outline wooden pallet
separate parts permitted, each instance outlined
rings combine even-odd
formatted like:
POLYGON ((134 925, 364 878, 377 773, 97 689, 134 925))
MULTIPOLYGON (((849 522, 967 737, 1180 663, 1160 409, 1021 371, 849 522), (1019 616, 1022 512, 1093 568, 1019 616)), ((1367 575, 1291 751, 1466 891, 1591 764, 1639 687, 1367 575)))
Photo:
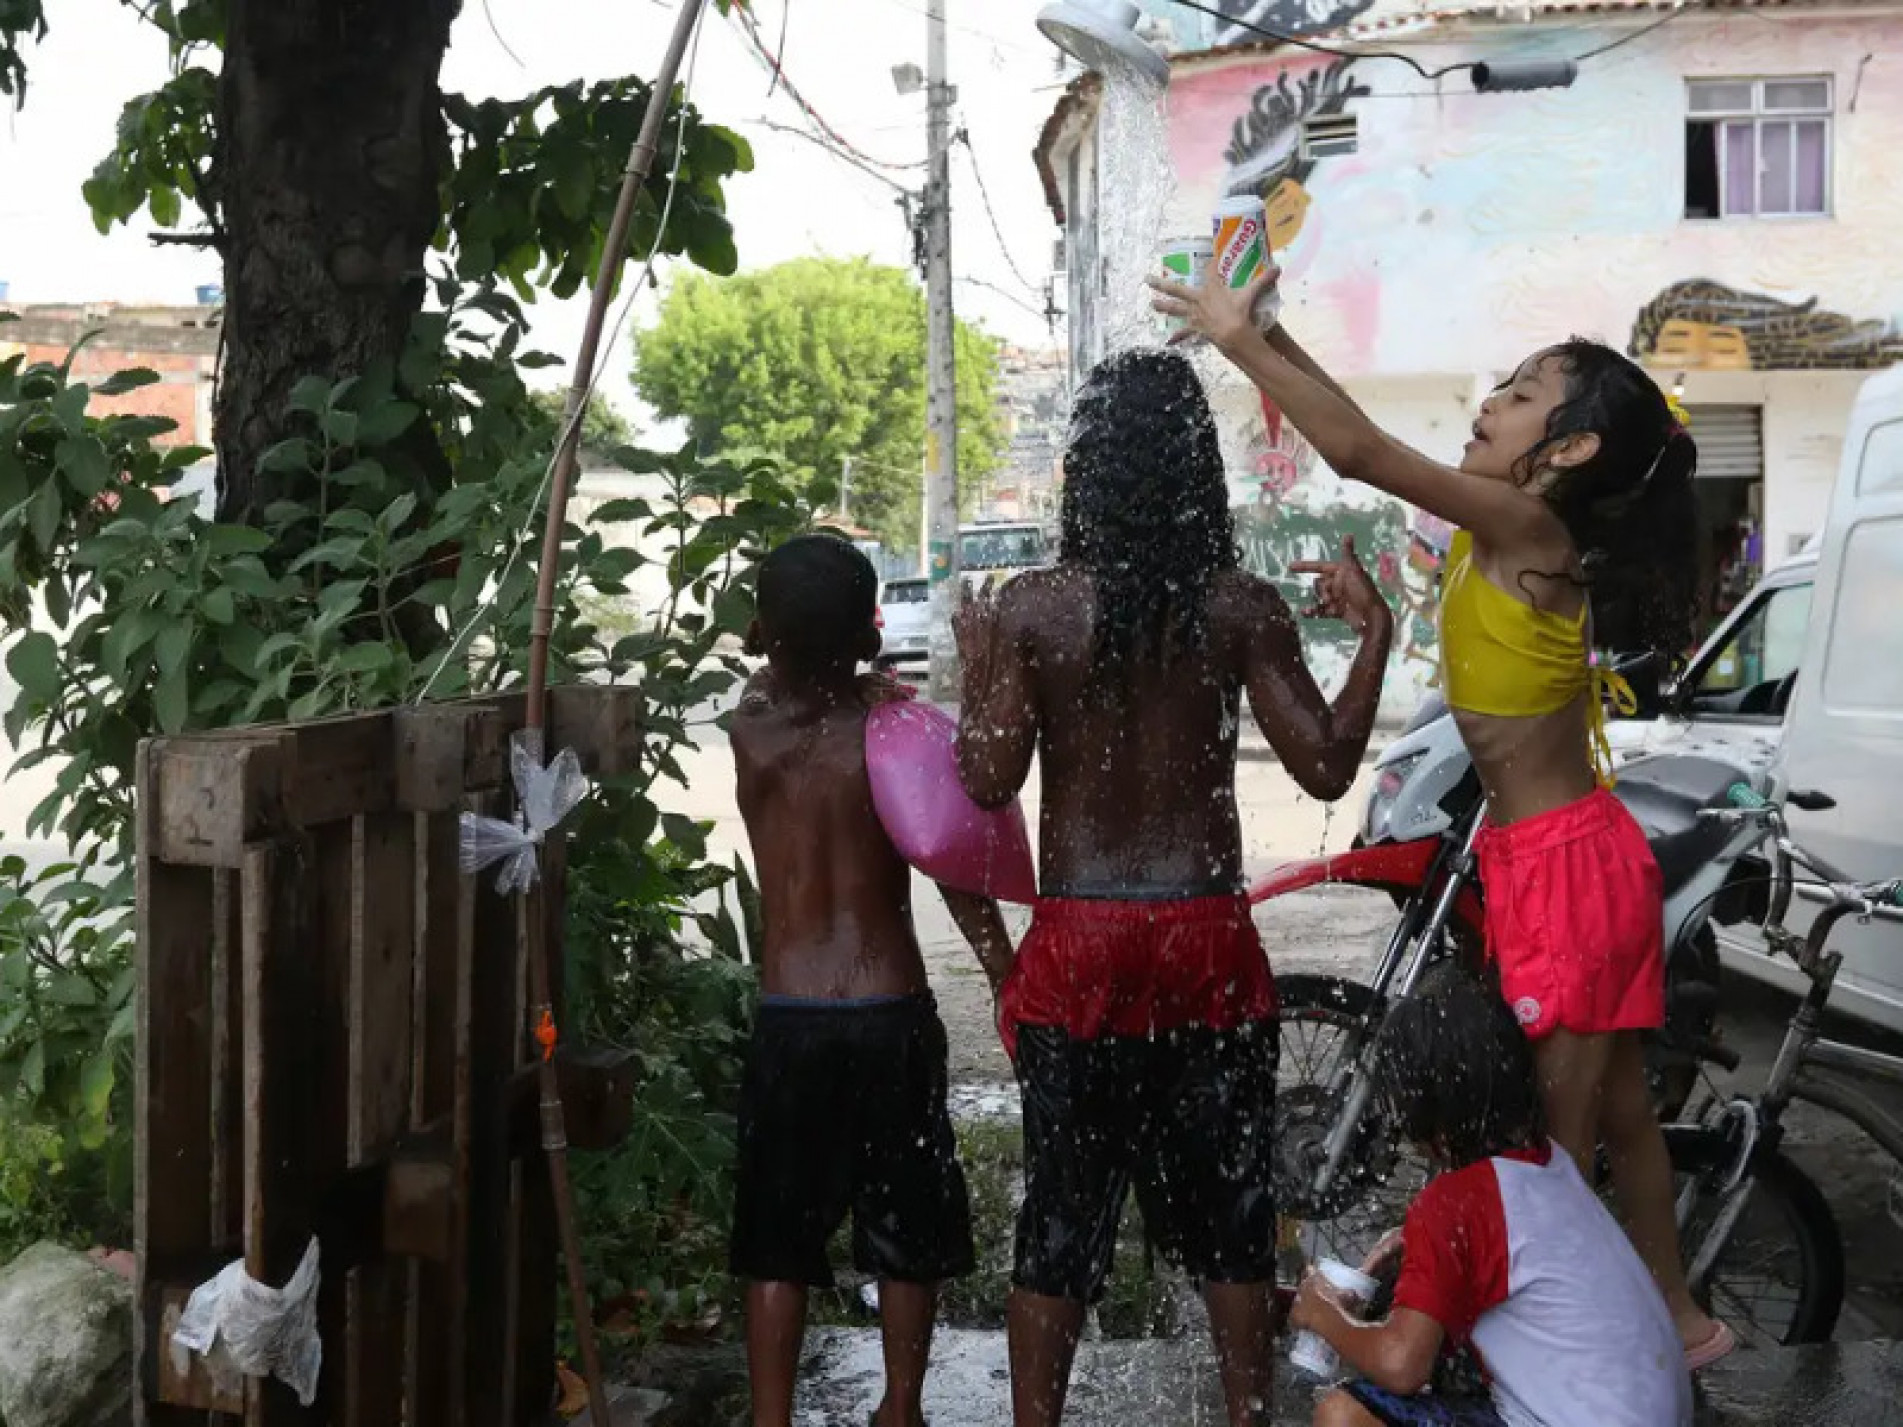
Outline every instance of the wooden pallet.
MULTIPOLYGON (((512 902, 494 893, 494 871, 465 878, 457 865, 461 811, 508 812, 508 736, 523 723, 520 696, 400 709, 301 724, 151 740, 139 750, 138 1077, 136 1135, 137 1421, 150 1427, 317 1424, 327 1427, 529 1427, 547 1422, 554 1389, 557 1251, 539 1135, 525 991, 527 918, 544 917, 559 976, 565 885, 562 839, 546 844, 537 892, 512 902), (305 1410, 280 1382, 248 1382, 241 1397, 221 1395, 199 1365, 175 1362, 169 1335, 192 1289, 239 1256, 256 1280, 283 1285, 314 1234, 322 1245, 322 1377, 316 1405, 305 1410)), ((592 777, 631 771, 639 753, 637 694, 627 688, 573 687, 550 691, 548 748, 573 747, 592 777)), ((561 1066, 571 1145, 603 1148, 625 1133, 631 1101, 625 1061, 565 1055, 561 1066)))

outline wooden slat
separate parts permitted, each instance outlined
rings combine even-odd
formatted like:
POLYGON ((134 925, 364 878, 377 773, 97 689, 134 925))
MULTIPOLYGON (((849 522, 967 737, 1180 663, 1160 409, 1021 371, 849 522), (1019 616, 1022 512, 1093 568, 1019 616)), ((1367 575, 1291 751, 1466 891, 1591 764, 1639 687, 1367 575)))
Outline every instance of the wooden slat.
MULTIPOLYGON (((413 954, 416 934, 414 820, 408 813, 393 813, 353 820, 348 1025, 348 1153, 351 1166, 365 1165, 388 1154, 405 1130, 411 1110, 413 954)), ((409 1272, 406 1265, 388 1256, 351 1272, 347 1288, 349 1351, 344 1427, 388 1427, 402 1418, 409 1272)))
POLYGON ((212 873, 213 893, 209 1011, 211 1028, 211 1133, 212 1157, 210 1233, 214 1244, 242 1245, 244 1229, 244 1129, 242 894, 239 873, 221 869, 212 873))
POLYGON ((146 743, 137 754, 138 838, 137 990, 134 1227, 136 1270, 135 1358, 138 1374, 134 1421, 142 1427, 205 1427, 205 1412, 160 1401, 161 1359, 170 1354, 160 1290, 166 1281, 201 1268, 209 1250, 212 1181, 210 971, 213 888, 211 875, 158 861, 158 811, 160 800, 153 744, 146 743))
MULTIPOLYGON (((315 1151, 318 1142, 315 1088, 323 1079, 321 968, 313 954, 312 929, 318 906, 313 850, 301 839, 288 838, 246 850, 242 879, 245 1108, 245 1259, 251 1278, 282 1287, 298 1266, 313 1230, 321 1185, 315 1151)), ((297 1427, 324 1422, 322 1389, 313 1409, 302 1409, 290 1389, 277 1381, 248 1382, 245 1427, 297 1427)), ((329 1377, 332 1342, 325 1340, 325 1377, 329 1377)))
POLYGON ((520 1032, 514 995, 515 933, 513 904, 494 892, 494 870, 465 880, 470 947, 469 1053, 466 1076, 469 1157, 468 1168, 465 1395, 466 1419, 474 1427, 511 1427, 504 1383, 511 1357, 507 1335, 508 1306, 506 1240, 512 1179, 507 1158, 506 1088, 520 1032))
POLYGON ((414 865, 417 922, 415 927, 411 1125, 417 1132, 437 1122, 448 1123, 452 1184, 450 1259, 445 1265, 412 1265, 413 1294, 408 1332, 412 1364, 407 1419, 409 1427, 459 1427, 464 1421, 465 1276, 468 1236, 464 1187, 468 1176, 468 1066, 472 928, 464 926, 464 880, 458 871, 458 813, 451 809, 417 817, 414 865))

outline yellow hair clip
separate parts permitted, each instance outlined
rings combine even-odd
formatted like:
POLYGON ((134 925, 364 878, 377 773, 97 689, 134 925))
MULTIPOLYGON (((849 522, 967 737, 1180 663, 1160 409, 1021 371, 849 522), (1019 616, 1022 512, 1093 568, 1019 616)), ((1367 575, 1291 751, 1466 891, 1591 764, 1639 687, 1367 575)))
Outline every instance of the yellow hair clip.
POLYGON ((1688 432, 1691 427, 1691 423, 1688 412, 1676 396, 1667 393, 1666 400, 1669 412, 1680 428, 1688 432))

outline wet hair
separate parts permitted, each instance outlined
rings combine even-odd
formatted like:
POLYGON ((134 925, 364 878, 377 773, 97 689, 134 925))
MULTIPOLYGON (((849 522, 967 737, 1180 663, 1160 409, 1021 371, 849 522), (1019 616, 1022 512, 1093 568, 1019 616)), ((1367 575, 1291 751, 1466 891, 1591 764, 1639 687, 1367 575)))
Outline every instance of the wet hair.
POLYGON ((769 655, 800 673, 816 674, 840 667, 853 668, 860 657, 859 642, 876 617, 878 578, 868 557, 848 541, 828 533, 798 536, 774 548, 760 564, 757 589, 757 612, 769 655))
POLYGON ((1584 572, 1591 603, 1594 642, 1601 648, 1622 653, 1652 652, 1666 671, 1679 665, 1693 640, 1699 560, 1699 526, 1693 480, 1697 459, 1696 442, 1679 422, 1658 385, 1633 361, 1604 344, 1575 337, 1543 354, 1558 362, 1566 380, 1566 397, 1549 413, 1546 434, 1519 462, 1515 475, 1524 482, 1541 469, 1545 455, 1569 436, 1590 432, 1598 437, 1599 449, 1585 463, 1555 472, 1545 496, 1570 535, 1584 572))
POLYGON ((1399 1136, 1428 1150, 1448 1168, 1458 1168, 1512 1149, 1537 1145, 1545 1136, 1545 1124, 1531 1044, 1502 996, 1450 962, 1443 962, 1426 973, 1414 994, 1394 1004, 1382 1027, 1376 1047, 1376 1083, 1386 1113, 1399 1136))
POLYGON ((1090 572, 1097 590, 1092 679, 1117 686, 1137 660, 1169 659, 1203 646, 1209 594, 1218 573, 1238 566, 1239 559, 1215 421, 1195 371, 1182 356, 1154 348, 1116 352, 1095 366, 1076 395, 1064 463, 1060 560, 1090 572))

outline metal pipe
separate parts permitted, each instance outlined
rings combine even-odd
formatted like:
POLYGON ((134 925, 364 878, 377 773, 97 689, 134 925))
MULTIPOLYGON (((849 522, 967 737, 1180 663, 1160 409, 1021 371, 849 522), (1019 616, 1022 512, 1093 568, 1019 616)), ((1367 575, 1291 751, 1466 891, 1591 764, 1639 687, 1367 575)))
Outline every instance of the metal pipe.
MULTIPOLYGON (((567 506, 577 461, 583 412, 592 384, 610 300, 623 263, 637 200, 652 168, 675 80, 706 0, 685 0, 648 98, 641 126, 629 158, 599 265, 567 399, 563 427, 554 461, 531 634, 525 722, 539 764, 546 760, 543 737, 549 649, 567 506)), ((592 1424, 609 1427, 610 1420, 590 1299, 585 1279, 567 1151, 565 1119, 554 1060, 559 1034, 552 1007, 552 970, 543 884, 538 880, 525 898, 519 925, 527 937, 531 997, 531 1043, 536 1046, 543 1144, 592 1424)))

